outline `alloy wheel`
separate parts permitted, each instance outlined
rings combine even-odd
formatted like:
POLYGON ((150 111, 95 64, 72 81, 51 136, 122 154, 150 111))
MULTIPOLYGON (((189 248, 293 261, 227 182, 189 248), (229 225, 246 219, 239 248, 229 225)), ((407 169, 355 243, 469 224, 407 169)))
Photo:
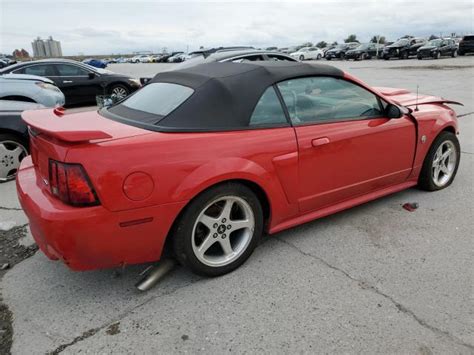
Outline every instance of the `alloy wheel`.
POLYGON ((28 153, 25 147, 19 143, 14 141, 9 140, 5 140, 0 142, 0 181, 6 181, 10 180, 14 178, 20 165, 21 160, 25 157, 28 153))
POLYGON ((195 221, 192 231, 192 249, 197 259, 204 264, 213 267, 221 267, 229 264, 235 261, 245 252, 251 241, 254 233, 255 225, 255 217, 252 209, 247 201, 242 198, 235 196, 225 196, 217 199, 205 206, 195 221))
POLYGON ((128 91, 123 87, 119 86, 112 88, 112 94, 113 94, 119 98, 121 99, 122 98, 126 97, 128 95, 128 91))
POLYGON ((435 185, 439 187, 442 187, 448 183, 453 175, 456 167, 457 156, 456 147, 451 141, 447 140, 440 145, 437 149, 433 159, 432 166, 432 178, 435 185))

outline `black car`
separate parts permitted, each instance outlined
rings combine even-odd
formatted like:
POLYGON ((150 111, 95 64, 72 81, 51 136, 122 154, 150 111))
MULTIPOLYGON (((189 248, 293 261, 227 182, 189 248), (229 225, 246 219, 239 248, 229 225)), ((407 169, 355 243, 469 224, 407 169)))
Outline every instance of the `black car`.
POLYGON ((44 106, 36 103, 20 101, 4 100, 0 100, 0 183, 13 179, 22 159, 28 155, 28 131, 26 123, 21 118, 21 113, 25 110, 30 110, 44 108, 44 106))
POLYGON ((408 59, 410 52, 410 47, 416 43, 414 38, 401 38, 392 44, 385 46, 382 53, 382 59, 388 60, 391 58, 408 59))
POLYGON ((418 49, 417 54, 417 58, 420 60, 424 58, 431 58, 438 59, 442 56, 447 56, 456 57, 458 52, 457 46, 454 40, 450 39, 435 39, 430 41, 429 41, 423 46, 418 49))
POLYGON ((338 59, 344 59, 347 51, 357 48, 360 44, 361 43, 355 42, 351 42, 349 43, 345 43, 336 45, 334 48, 330 49, 325 52, 325 57, 327 60, 338 59))
POLYGON ((66 100, 66 105, 70 105, 90 103, 95 103, 97 95, 105 95, 114 94, 118 97, 122 98, 135 91, 141 86, 139 80, 122 74, 118 74, 104 69, 96 68, 86 64, 71 60, 61 59, 48 59, 42 60, 18 63, 0 70, 0 75, 9 73, 34 75, 46 77, 52 80, 60 89, 64 93, 66 100))
POLYGON ((411 56, 417 56, 417 52, 420 47, 424 46, 427 42, 427 40, 423 38, 413 38, 409 41, 411 42, 410 46, 408 50, 408 55, 411 56))
POLYGON ((381 46, 376 44, 377 43, 368 43, 364 44, 360 44, 357 48, 349 50, 345 53, 345 59, 349 60, 350 59, 359 60, 370 59, 376 57, 377 57, 378 52, 382 51, 382 50, 381 46))
POLYGON ((459 44, 458 54, 462 56, 468 53, 474 53, 474 35, 467 35, 463 37, 459 44))

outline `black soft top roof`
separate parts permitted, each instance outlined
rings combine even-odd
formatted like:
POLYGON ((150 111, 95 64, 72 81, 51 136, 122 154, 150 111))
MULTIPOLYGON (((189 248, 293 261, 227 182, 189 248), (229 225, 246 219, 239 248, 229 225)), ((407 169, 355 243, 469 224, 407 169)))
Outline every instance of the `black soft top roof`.
POLYGON ((150 83, 171 83, 178 84, 192 88, 194 92, 185 102, 165 117, 158 117, 153 129, 159 131, 205 131, 247 129, 250 118, 259 99, 267 88, 276 83, 293 78, 311 76, 323 76, 342 77, 344 72, 334 67, 326 65, 279 61, 261 61, 263 62, 241 63, 224 62, 207 63, 184 69, 160 73, 155 76, 150 83))

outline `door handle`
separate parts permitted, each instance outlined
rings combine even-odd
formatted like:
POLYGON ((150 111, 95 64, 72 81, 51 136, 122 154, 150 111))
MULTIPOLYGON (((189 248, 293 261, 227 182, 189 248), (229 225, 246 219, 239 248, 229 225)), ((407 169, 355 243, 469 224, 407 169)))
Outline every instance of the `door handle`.
POLYGON ((73 83, 73 81, 68 80, 64 80, 63 83, 73 83))
POLYGON ((321 146, 326 144, 330 143, 330 142, 329 138, 325 137, 320 137, 322 138, 317 138, 312 140, 312 146, 315 147, 321 146))

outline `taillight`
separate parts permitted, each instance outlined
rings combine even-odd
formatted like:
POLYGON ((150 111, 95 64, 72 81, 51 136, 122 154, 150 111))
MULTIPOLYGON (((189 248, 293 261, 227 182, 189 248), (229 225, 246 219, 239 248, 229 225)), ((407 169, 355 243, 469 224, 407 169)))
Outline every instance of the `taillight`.
POLYGON ((51 159, 49 161, 49 181, 51 192, 54 196, 58 197, 64 203, 75 206, 91 206, 100 204, 92 185, 84 169, 81 164, 62 163, 51 159))

